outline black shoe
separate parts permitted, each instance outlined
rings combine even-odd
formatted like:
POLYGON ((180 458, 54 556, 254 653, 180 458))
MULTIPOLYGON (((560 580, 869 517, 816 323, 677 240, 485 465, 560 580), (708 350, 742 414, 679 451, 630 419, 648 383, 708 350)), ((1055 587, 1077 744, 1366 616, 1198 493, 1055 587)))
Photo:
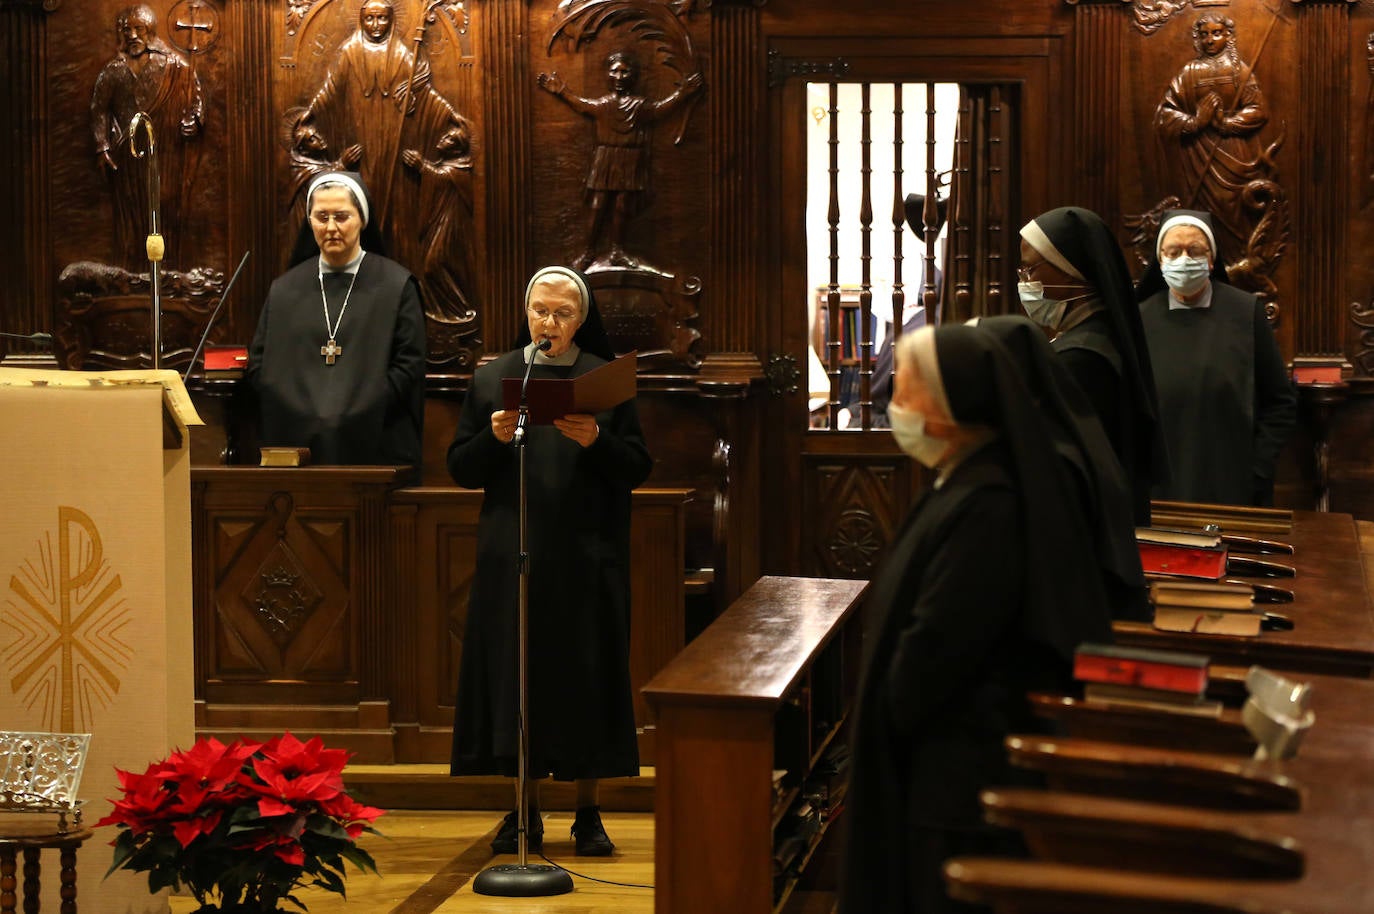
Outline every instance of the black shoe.
POLYGON ((599 806, 585 806, 577 809, 571 831, 572 836, 575 840, 577 856, 610 856, 615 847, 608 837, 599 814, 599 806))
MULTIPOLYGON (((496 836, 490 845, 494 855, 518 854, 518 813, 514 811, 506 815, 496 836)), ((537 853, 542 852, 543 822, 537 811, 530 809, 527 836, 527 852, 537 853)))

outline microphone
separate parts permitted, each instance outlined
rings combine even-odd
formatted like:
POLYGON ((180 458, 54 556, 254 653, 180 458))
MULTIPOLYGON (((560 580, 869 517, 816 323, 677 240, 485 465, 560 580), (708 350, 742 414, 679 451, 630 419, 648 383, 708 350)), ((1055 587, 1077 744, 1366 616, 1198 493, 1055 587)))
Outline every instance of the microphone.
POLYGON ((53 341, 52 335, 47 332, 36 332, 28 334, 22 334, 6 332, 0 332, 0 337, 21 340, 33 343, 39 343, 51 345, 53 341))
POLYGON ((534 343, 535 352, 531 353, 522 381, 518 407, 519 411, 516 428, 514 434, 514 442, 518 445, 522 444, 528 417, 526 390, 537 353, 547 351, 552 347, 552 341, 545 337, 534 343))
POLYGON ((194 368, 196 360, 199 356, 223 304, 241 272, 251 252, 246 250, 229 282, 226 286, 217 304, 208 321, 205 329, 192 356, 182 380, 185 384, 194 368))

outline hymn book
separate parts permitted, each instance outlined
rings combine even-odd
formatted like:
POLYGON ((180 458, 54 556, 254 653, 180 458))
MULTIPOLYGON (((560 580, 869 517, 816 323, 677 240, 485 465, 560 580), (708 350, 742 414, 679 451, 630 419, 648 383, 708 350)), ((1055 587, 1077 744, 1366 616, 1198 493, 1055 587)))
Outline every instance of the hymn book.
MULTIPOLYGON (((594 414, 608 410, 636 396, 637 352, 631 352, 577 377, 563 378, 530 378, 526 391, 530 425, 547 425, 569 414, 577 413, 594 414)), ((507 377, 502 380, 503 410, 518 410, 522 377, 507 377)))
POLYGON ((297 467, 309 465, 311 457, 311 453, 309 447, 291 447, 276 446, 260 448, 260 467, 297 467))

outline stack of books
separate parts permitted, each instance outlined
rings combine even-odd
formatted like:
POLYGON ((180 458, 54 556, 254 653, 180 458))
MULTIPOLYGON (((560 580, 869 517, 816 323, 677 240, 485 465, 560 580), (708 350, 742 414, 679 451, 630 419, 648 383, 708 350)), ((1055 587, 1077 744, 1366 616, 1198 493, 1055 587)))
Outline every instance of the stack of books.
POLYGON ((1222 712, 1222 702, 1206 699, 1208 657, 1173 651, 1084 643, 1075 653, 1074 678, 1083 683, 1085 699, 1090 702, 1139 707, 1160 708, 1192 715, 1216 717, 1222 712))
POLYGON ((1249 636, 1259 635, 1264 613, 1256 611, 1253 587, 1244 583, 1178 580, 1155 580, 1150 583, 1151 600, 1154 605, 1154 626, 1161 630, 1249 636))
POLYGON ((1147 574, 1166 575, 1217 581, 1226 573, 1228 549, 1219 534, 1187 532, 1149 527, 1136 528, 1136 536, 1143 569, 1147 574))

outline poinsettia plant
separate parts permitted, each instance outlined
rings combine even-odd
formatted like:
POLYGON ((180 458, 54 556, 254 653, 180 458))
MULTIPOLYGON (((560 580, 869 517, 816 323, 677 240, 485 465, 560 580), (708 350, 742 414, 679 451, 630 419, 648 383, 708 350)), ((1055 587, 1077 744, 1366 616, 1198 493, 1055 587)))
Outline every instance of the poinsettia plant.
POLYGON ((345 860, 363 871, 377 872, 372 857, 355 843, 384 811, 355 802, 344 789, 342 772, 350 752, 325 748, 318 736, 304 743, 288 732, 265 743, 237 741, 227 745, 213 738, 200 739, 190 750, 177 751, 140 774, 117 769, 123 796, 96 826, 118 825, 110 874, 119 868, 148 872, 150 892, 169 887, 187 889, 206 911, 250 910, 275 911, 283 902, 307 910, 292 891, 309 884, 344 896, 345 860))

